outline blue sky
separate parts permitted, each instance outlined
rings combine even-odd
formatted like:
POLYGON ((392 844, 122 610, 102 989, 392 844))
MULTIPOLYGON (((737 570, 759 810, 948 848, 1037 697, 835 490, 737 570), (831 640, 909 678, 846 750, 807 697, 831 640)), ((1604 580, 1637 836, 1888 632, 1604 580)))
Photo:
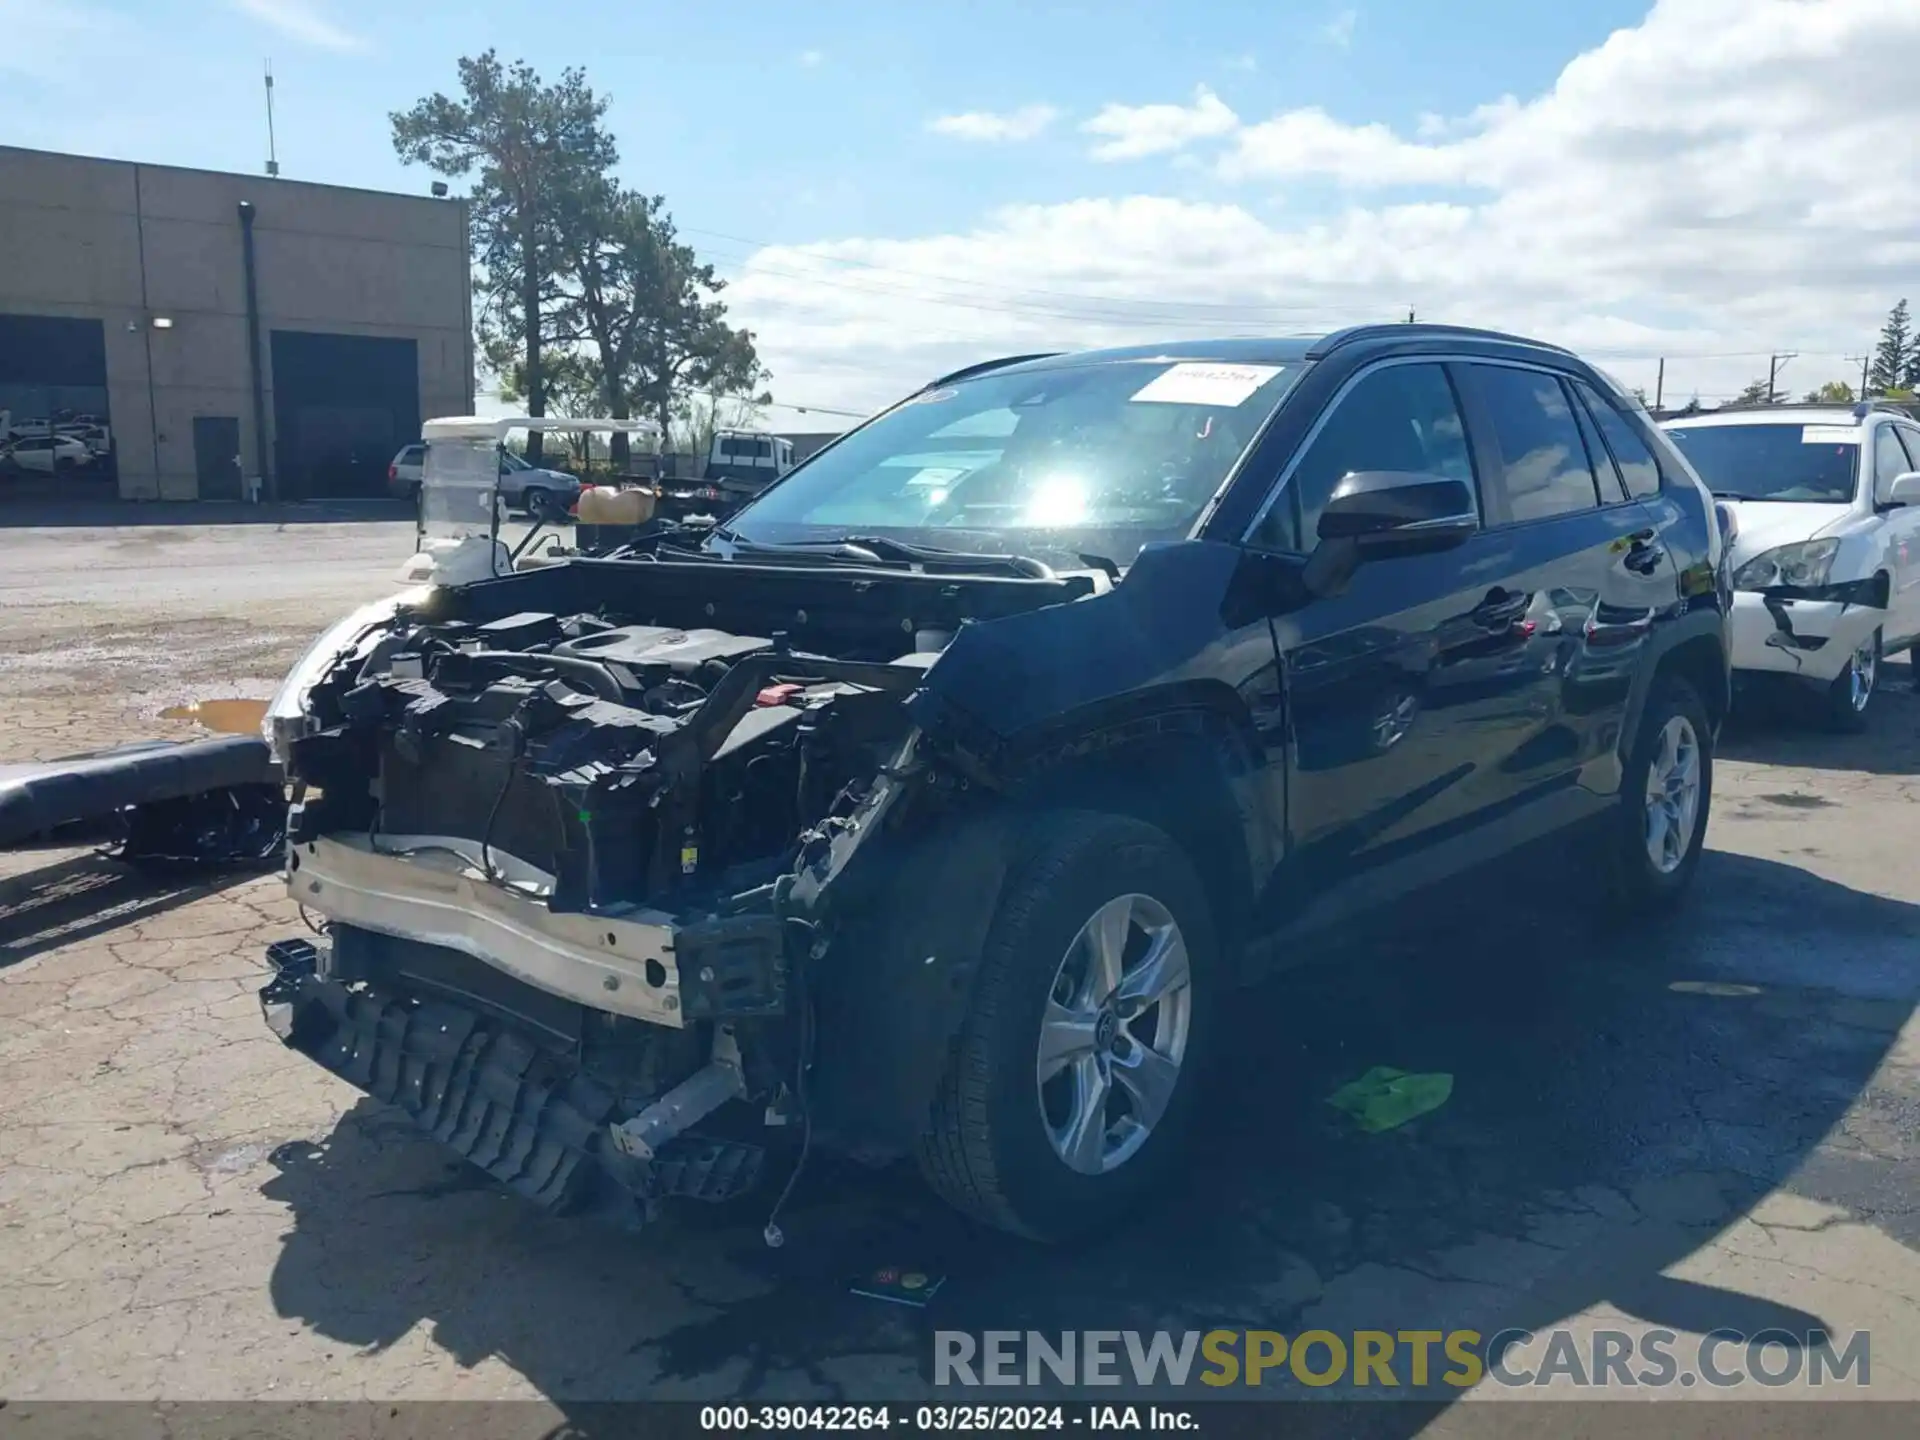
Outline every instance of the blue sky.
POLYGON ((495 0, 0 0, 0 141, 156 162, 258 172, 265 155, 261 66, 273 61, 281 168, 288 178, 420 191, 433 177, 393 157, 387 113, 455 83, 455 58, 492 46, 551 75, 576 62, 607 97, 628 183, 665 195, 685 234, 731 277, 735 314, 755 329, 781 398, 864 407, 941 367, 997 352, 1217 332, 1294 331, 1403 315, 1507 326, 1579 346, 1632 383, 1651 384, 1663 354, 1672 393, 1732 394, 1780 351, 1799 351, 1789 383, 1843 376, 1902 287, 1920 290, 1920 186, 1862 184, 1920 132, 1920 5, 1861 0, 1590 0, 1558 7, 1535 0, 1085 0, 973 0, 967 5, 550 0, 538 7, 495 0))
MULTIPOLYGON (((767 0, 553 0, 544 4, 434 0, 0 0, 1 31, 19 34, 22 16, 78 15, 24 25, 45 44, 14 47, 0 112, 13 143, 224 170, 258 170, 266 154, 261 68, 273 61, 279 157, 285 177, 382 188, 422 188, 430 177, 394 159, 386 115, 436 88, 453 89, 456 57, 490 45, 551 75, 576 62, 608 97, 629 183, 663 194, 688 228, 793 243, 828 233, 904 236, 962 226, 1000 202, 1066 200, 1086 188, 1083 147, 1068 124, 1019 151, 958 145, 924 127, 936 114, 1048 104, 1074 116, 1110 103, 1183 99, 1202 82, 1243 115, 1316 104, 1345 119, 1408 126, 1422 113, 1461 114, 1490 96, 1545 87, 1568 58, 1643 11, 1633 0, 1594 0, 1562 8, 1525 0, 1367 0, 1366 4, 1137 0, 1068 4, 991 0, 944 6, 829 0, 802 5, 767 0), (92 80, 77 107, 68 63, 83 65, 92 80)), ((1203 176, 1178 177, 1160 193, 1204 194, 1203 176)))

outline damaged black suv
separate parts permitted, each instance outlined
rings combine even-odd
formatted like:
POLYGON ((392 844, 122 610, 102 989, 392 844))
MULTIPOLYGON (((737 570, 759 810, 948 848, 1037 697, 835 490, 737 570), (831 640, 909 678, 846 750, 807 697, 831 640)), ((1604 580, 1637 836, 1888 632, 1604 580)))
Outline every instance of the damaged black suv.
POLYGON ((1314 931, 1557 831, 1594 848, 1593 889, 1637 915, 1677 898, 1695 870, 1708 817, 1714 741, 1728 702, 1727 592, 1713 503, 1686 462, 1617 384, 1562 349, 1483 331, 1395 324, 1308 340, 1234 341, 1007 359, 946 376, 817 453, 719 528, 676 526, 606 554, 417 592, 337 626, 290 677, 270 716, 293 786, 287 881, 326 937, 278 945, 262 1005, 275 1032, 538 1204, 644 1218, 669 1196, 721 1201, 787 1179, 811 1145, 878 1161, 913 1155, 941 1195, 986 1223, 1047 1240, 1095 1226, 1174 1169, 1205 1104, 1204 1070, 1232 989, 1315 953, 1314 931), (1631 494, 1621 472, 1652 457, 1660 483, 1631 494))

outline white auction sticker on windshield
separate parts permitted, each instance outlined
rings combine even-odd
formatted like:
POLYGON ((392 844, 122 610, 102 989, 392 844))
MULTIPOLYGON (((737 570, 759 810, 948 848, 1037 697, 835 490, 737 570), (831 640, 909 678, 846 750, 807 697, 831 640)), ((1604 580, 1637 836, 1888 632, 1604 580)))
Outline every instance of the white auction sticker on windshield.
POLYGON ((1178 363, 1161 373, 1131 397, 1132 402, 1179 404, 1232 408, 1241 405, 1261 387, 1283 370, 1283 366, 1206 363, 1178 363))
POLYGON ((1801 443, 1812 445, 1858 444, 1861 434, 1856 426, 1807 425, 1802 427, 1801 443))

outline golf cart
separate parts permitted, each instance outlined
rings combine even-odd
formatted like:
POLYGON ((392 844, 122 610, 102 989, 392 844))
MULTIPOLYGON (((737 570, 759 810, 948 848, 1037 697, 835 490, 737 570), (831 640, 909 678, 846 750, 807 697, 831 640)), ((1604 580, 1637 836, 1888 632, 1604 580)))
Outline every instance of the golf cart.
POLYGON ((432 419, 421 427, 425 444, 416 527, 416 553, 401 570, 402 583, 456 585, 512 573, 523 556, 531 558, 531 547, 549 517, 536 515, 534 527, 511 551, 499 533, 506 506, 502 491, 501 460, 505 440, 512 431, 535 429, 547 434, 612 433, 659 437, 659 425, 647 420, 579 419, 462 416, 432 419))

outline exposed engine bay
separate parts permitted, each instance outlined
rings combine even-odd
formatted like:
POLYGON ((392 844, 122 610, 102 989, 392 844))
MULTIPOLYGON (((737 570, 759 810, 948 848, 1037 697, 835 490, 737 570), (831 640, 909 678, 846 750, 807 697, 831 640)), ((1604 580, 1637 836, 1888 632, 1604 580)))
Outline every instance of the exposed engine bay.
POLYGON ((977 917, 923 904, 964 872, 993 869, 1005 848, 964 822, 996 786, 987 731, 927 683, 957 631, 1104 591, 1104 576, 951 577, 904 571, 661 560, 643 556, 571 563, 422 595, 352 642, 310 684, 285 759, 293 787, 287 883, 324 936, 274 947, 275 981, 262 996, 270 1025, 290 1044, 384 1100, 520 1193, 559 1210, 606 1205, 635 1220, 668 1195, 728 1200, 756 1182, 768 1150, 811 1138, 882 1157, 904 1146, 914 1089, 889 1116, 871 1078, 941 1063, 940 996, 961 984, 977 917), (833 1030, 835 1057, 816 1068, 814 1035, 833 1030))

